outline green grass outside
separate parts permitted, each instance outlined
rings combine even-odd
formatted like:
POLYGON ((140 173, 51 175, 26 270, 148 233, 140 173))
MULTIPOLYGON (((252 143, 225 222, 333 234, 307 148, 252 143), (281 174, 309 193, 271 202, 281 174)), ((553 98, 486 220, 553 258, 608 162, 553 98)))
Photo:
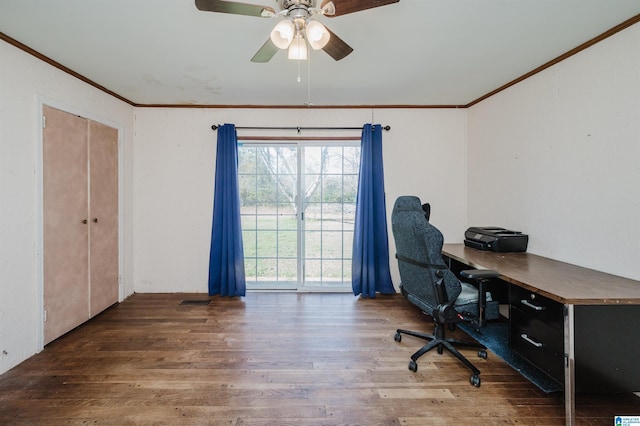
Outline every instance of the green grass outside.
MULTIPOLYGON (((246 277, 250 281, 295 281, 297 274, 297 221, 294 215, 274 215, 243 216, 243 239, 246 277)), ((342 222, 342 217, 322 219, 308 217, 305 221, 305 248, 303 256, 305 260, 305 281, 334 283, 339 282, 349 282, 351 275, 351 256, 353 232, 353 221, 342 222)))

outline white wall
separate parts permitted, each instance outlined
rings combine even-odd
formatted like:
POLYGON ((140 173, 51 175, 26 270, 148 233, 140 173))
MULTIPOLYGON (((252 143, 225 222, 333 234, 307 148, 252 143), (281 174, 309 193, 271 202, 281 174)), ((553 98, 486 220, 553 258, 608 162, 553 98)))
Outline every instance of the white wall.
MULTIPOLYGON (((0 40, 0 374, 42 349, 41 274, 41 211, 41 133, 39 121, 43 101, 59 108, 100 121, 121 129, 123 177, 125 189, 130 185, 132 174, 131 154, 133 135, 133 107, 94 88, 0 40)), ((124 190, 124 246, 123 259, 125 296, 133 291, 132 280, 131 248, 131 191, 124 190)))
MULTIPOLYGON (((213 195, 216 135, 211 129, 212 124, 234 123, 238 126, 310 126, 353 127, 372 122, 391 126, 391 131, 383 133, 383 140, 386 196, 390 223, 391 206, 398 195, 416 195, 433 204, 433 219, 448 237, 461 241, 466 221, 466 164, 462 159, 466 157, 466 111, 451 109, 438 110, 430 109, 343 109, 335 110, 313 109, 172 109, 136 108, 134 160, 134 284, 136 292, 207 292, 207 283, 213 195)), ((389 230, 392 257, 391 262, 394 280, 398 284, 397 265, 393 257, 395 247, 389 230)), ((308 131, 305 136, 328 134, 308 131)))
POLYGON ((469 109, 469 223, 475 225, 497 225, 523 231, 530 235, 529 252, 640 280, 640 271, 637 267, 640 256, 640 66, 640 25, 637 24, 469 109))

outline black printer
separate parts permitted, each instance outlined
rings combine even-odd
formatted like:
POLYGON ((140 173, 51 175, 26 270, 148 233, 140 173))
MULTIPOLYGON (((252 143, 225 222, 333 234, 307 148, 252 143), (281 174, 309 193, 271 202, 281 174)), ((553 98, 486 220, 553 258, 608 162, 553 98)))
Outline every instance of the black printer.
POLYGON ((465 238, 464 242, 465 246, 487 251, 502 252, 526 252, 528 241, 528 235, 522 233, 517 231, 513 231, 498 227, 469 227, 465 233, 465 238))

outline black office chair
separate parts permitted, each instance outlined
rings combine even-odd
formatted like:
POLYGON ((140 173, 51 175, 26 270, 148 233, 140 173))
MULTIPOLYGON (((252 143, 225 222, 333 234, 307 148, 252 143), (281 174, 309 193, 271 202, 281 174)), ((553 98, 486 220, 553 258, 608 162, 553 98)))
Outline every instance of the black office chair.
MULTIPOLYGON (((445 337, 445 329, 449 327, 454 328, 457 323, 478 321, 478 299, 462 305, 455 303, 462 290, 462 284, 444 263, 442 255, 443 237, 439 230, 426 220, 419 198, 411 196, 401 196, 395 202, 392 214, 392 229, 394 237, 401 281, 401 292, 408 300, 434 319, 434 330, 433 334, 398 329, 395 335, 395 341, 401 342, 402 333, 429 341, 424 346, 412 355, 408 368, 416 373, 418 358, 432 349, 437 348, 439 355, 446 349, 454 355, 472 371, 471 384, 477 387, 481 385, 480 371, 456 349, 454 345, 478 348, 478 357, 485 359, 487 355, 486 347, 476 342, 462 341, 445 337)), ((461 276, 478 280, 486 280, 499 275, 496 271, 483 270, 462 271, 461 276)))

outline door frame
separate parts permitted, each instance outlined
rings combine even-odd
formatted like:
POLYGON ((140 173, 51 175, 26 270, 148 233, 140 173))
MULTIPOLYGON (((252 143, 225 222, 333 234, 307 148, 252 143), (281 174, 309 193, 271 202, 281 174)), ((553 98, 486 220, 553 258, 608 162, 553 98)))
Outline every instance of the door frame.
POLYGON ((37 136, 35 155, 35 204, 36 208, 35 215, 36 230, 35 249, 36 260, 35 275, 37 290, 37 302, 38 312, 36 317, 38 321, 37 330, 37 352, 44 350, 44 220, 43 151, 44 136, 43 129, 43 107, 47 106, 90 120, 101 123, 118 130, 118 223, 118 303, 124 299, 123 279, 124 227, 124 183, 123 128, 122 124, 113 122, 105 118, 44 96, 36 95, 36 121, 35 125, 37 136))

